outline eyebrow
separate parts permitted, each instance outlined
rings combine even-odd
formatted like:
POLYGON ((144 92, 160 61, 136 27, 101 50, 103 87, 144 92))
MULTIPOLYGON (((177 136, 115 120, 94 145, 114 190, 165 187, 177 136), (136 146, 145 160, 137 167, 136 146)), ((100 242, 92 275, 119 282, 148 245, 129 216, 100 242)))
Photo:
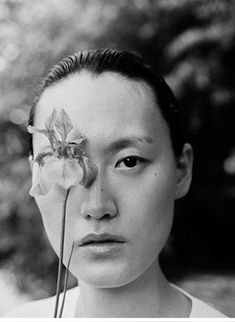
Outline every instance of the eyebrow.
POLYGON ((137 146, 141 144, 149 144, 149 145, 153 143, 153 139, 149 136, 132 136, 128 137, 120 138, 114 141, 109 145, 107 147, 105 150, 108 151, 116 151, 132 146, 137 146))

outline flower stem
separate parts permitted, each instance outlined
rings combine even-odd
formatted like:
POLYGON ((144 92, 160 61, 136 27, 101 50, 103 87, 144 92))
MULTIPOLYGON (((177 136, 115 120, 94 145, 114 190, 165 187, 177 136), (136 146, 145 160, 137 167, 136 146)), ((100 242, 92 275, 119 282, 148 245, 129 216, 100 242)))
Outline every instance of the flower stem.
POLYGON ((57 316, 59 301, 60 292, 62 276, 63 261, 64 245, 65 226, 66 216, 66 210, 68 195, 69 197, 70 187, 67 191, 66 189, 66 194, 65 199, 63 205, 63 212, 61 226, 61 230, 60 249, 59 262, 58 269, 57 282, 56 295, 56 299, 54 313, 54 318, 58 317, 57 316))
POLYGON ((64 284, 63 297, 60 311, 59 316, 60 319, 62 316, 65 300, 67 290, 67 286, 69 273, 69 268, 72 255, 74 247, 74 242, 73 242, 69 258, 68 263, 66 269, 64 284))

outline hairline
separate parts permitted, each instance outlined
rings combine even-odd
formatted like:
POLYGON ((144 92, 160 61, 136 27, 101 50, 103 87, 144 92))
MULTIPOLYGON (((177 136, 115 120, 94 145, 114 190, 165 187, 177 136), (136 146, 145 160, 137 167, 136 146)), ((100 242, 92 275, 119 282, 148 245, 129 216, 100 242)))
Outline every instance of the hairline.
MULTIPOLYGON (((63 78, 57 80, 47 87, 45 89, 42 93, 35 107, 34 122, 36 123, 35 121, 37 113, 40 107, 41 100, 46 92, 51 90, 54 86, 54 89, 58 84, 62 84, 71 79, 82 74, 86 74, 90 76, 91 80, 95 78, 98 79, 108 74, 116 77, 121 80, 125 80, 128 84, 128 90, 131 94, 133 88, 138 95, 140 94, 151 100, 151 107, 159 113, 161 120, 164 124, 169 135, 170 143, 175 159, 177 159, 174 150, 173 143, 171 138, 170 129, 169 125, 164 116, 158 102, 153 88, 148 82, 141 78, 135 79, 127 76, 117 71, 104 71, 100 73, 93 73, 92 71, 85 69, 82 70, 72 73, 63 78), (142 89, 142 91, 139 90, 142 89)), ((145 141, 145 143, 152 143, 150 139, 145 141)))
POLYGON ((38 99, 34 107, 34 111, 33 120, 35 126, 35 121, 38 109, 39 109, 42 97, 49 91, 58 85, 63 83, 74 77, 84 74, 90 75, 91 79, 95 78, 99 78, 108 74, 116 77, 127 82, 129 86, 128 85, 128 90, 132 95, 132 89, 139 95, 144 94, 145 97, 149 97, 152 101, 153 107, 157 109, 167 124, 168 128, 169 126, 165 118, 159 105, 158 99, 151 84, 150 84, 145 80, 141 78, 132 78, 117 71, 112 71, 106 70, 98 73, 85 68, 80 71, 73 72, 62 78, 55 81, 44 89, 39 95, 38 99), (140 88, 144 89, 141 93, 140 88))
MULTIPOLYGON (((112 73, 129 81, 136 81, 131 84, 144 84, 145 90, 144 92, 150 94, 153 100, 167 124, 170 134, 173 150, 176 157, 180 156, 182 152, 183 140, 178 105, 173 92, 162 76, 151 65, 144 61, 142 57, 134 52, 105 48, 91 50, 81 51, 65 57, 51 68, 47 74, 43 79, 32 105, 29 118, 29 124, 33 125, 35 117, 37 113, 37 106, 44 92, 52 86, 57 84, 61 81, 77 73, 88 72, 95 77, 98 77, 107 72, 112 73)), ((33 154, 32 141, 32 136, 30 139, 30 150, 33 154)))

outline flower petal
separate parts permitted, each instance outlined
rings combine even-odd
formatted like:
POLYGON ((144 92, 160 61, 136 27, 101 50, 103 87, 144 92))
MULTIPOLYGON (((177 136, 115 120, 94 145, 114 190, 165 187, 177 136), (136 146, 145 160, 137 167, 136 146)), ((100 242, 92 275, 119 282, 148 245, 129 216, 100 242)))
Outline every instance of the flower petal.
POLYGON ((58 116, 55 121, 55 125, 56 131, 60 134, 62 141, 64 144, 65 146, 67 136, 68 134, 73 128, 72 122, 70 118, 67 113, 66 113, 64 109, 63 109, 59 112, 58 116))
POLYGON ((57 112, 54 108, 52 112, 50 115, 45 121, 45 126, 48 132, 52 130, 54 130, 54 124, 57 116, 57 112))
POLYGON ((35 179, 29 192, 29 194, 33 197, 45 196, 50 190, 51 188, 51 184, 45 180, 41 177, 41 167, 38 167, 38 173, 35 179))
POLYGON ((36 157, 34 161, 35 163, 36 161, 39 165, 40 166, 42 167, 43 166, 45 162, 45 157, 46 159, 49 155, 49 157, 53 155, 53 152, 49 151, 44 151, 46 152, 42 151, 44 152, 39 153, 36 157))
POLYGON ((28 126, 28 128, 27 129, 30 134, 38 133, 46 135, 49 140, 50 143, 54 151, 55 149, 56 151, 56 146, 58 145, 59 139, 58 135, 55 131, 54 129, 47 129, 49 128, 44 129, 40 129, 34 126, 28 126))
POLYGON ((66 152, 68 157, 70 158, 79 159, 84 155, 85 155, 85 151, 83 147, 80 145, 72 143, 68 143, 66 146, 66 152))
POLYGON ((79 182, 82 186, 87 187, 88 187, 95 178, 96 177, 98 173, 98 169, 96 165, 88 158, 84 156, 83 156, 79 162, 81 165, 83 169, 84 175, 81 181, 79 182))
POLYGON ((60 185, 66 189, 70 188, 72 186, 77 184, 82 180, 83 176, 83 171, 82 167, 78 164, 77 160, 71 160, 67 159, 65 163, 63 175, 63 178, 60 184, 60 185))
POLYGON ((80 135, 78 138, 73 140, 73 141, 67 143, 72 144, 81 145, 86 140, 86 136, 84 135, 80 135))
POLYGON ((98 169, 94 163, 90 159, 85 156, 85 150, 83 144, 86 138, 84 135, 81 135, 71 142, 66 142, 67 135, 73 129, 72 121, 63 108, 58 115, 56 110, 54 109, 50 116, 45 120, 45 129, 38 129, 32 126, 28 126, 28 131, 32 134, 36 132, 45 134, 48 138, 53 151, 44 151, 37 156, 35 160, 38 165, 40 170, 30 191, 30 195, 37 196, 47 194, 53 185, 57 184, 67 190, 72 186, 80 183, 83 187, 88 187, 97 175, 98 173, 98 169))
POLYGON ((45 129, 40 129, 34 126, 29 125, 27 129, 30 134, 39 133, 41 133, 47 135, 47 130, 45 129))
POLYGON ((71 159, 59 158, 53 156, 47 158, 41 172, 41 177, 43 178, 51 184, 57 184, 64 188, 65 189, 67 189, 74 185, 78 184, 81 180, 83 176, 83 170, 80 165, 79 165, 75 159, 71 159))

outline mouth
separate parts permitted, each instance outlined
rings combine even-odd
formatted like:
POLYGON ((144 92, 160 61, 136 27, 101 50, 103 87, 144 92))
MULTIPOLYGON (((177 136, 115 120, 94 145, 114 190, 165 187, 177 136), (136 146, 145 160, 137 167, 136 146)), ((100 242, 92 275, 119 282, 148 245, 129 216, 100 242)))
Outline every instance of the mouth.
POLYGON ((78 242, 78 246, 80 247, 93 246, 103 246, 108 245, 123 244, 127 242, 121 237, 121 236, 109 234, 108 233, 98 234, 93 234, 93 233, 87 235, 78 242))

